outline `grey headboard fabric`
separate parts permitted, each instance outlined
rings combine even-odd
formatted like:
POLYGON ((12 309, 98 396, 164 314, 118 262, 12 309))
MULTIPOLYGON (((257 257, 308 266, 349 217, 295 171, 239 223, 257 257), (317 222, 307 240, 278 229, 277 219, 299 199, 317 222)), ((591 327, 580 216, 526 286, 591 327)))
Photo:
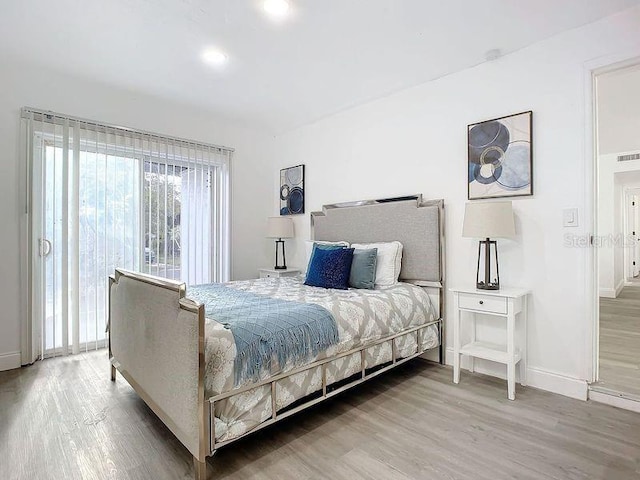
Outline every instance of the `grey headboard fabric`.
POLYGON ((313 240, 336 241, 344 240, 350 243, 365 243, 399 241, 403 246, 402 268, 399 279, 405 281, 442 283, 444 274, 444 237, 443 226, 444 204, 443 200, 423 201, 421 195, 390 199, 355 202, 323 206, 323 212, 311 212, 311 235, 313 240))

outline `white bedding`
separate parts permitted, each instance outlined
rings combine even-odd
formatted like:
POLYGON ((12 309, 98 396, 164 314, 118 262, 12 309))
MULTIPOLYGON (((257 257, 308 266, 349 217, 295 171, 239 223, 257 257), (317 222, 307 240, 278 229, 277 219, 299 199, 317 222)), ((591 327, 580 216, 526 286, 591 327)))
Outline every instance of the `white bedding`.
MULTIPOLYGON (((329 310, 336 319, 340 342, 321 354, 317 358, 335 355, 411 327, 431 322, 436 319, 435 311, 426 292, 421 288, 411 284, 401 283, 373 290, 337 290, 306 286, 302 276, 290 278, 272 278, 227 283, 227 286, 280 299, 317 304, 329 310)), ((270 417, 272 412, 270 389, 268 385, 216 403, 215 409, 216 423, 216 438, 220 441, 231 439, 250 430, 270 417)), ((205 387, 207 398, 234 389, 234 363, 236 351, 232 332, 211 318, 206 318, 205 345, 206 367, 205 387)), ((277 385, 277 408, 281 409, 295 401, 321 388, 321 370, 316 368, 279 381, 277 385)), ((358 353, 332 362, 327 370, 328 383, 349 377, 361 370, 361 358, 358 353)), ((391 360, 391 343, 389 342, 367 349, 365 359, 368 368, 391 360)), ((410 355, 416 351, 416 334, 410 334, 396 339, 396 347, 399 358, 410 355)), ((436 325, 428 328, 422 336, 423 349, 437 347, 439 340, 436 325)), ((286 365, 281 369, 275 361, 271 371, 262 371, 261 379, 265 379, 280 372, 293 369, 296 365, 286 365)), ((316 359, 309 358, 309 363, 316 359)))

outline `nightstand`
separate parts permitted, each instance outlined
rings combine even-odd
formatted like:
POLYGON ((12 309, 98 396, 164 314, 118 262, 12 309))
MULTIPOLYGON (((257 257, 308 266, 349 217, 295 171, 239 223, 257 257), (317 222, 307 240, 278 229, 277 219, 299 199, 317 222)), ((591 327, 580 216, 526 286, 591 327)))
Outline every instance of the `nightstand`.
POLYGON ((525 289, 502 289, 494 291, 469 288, 467 289, 451 289, 454 295, 454 320, 453 324, 454 338, 454 366, 453 381, 458 385, 460 377, 460 363, 461 355, 469 356, 470 363, 469 371, 474 372, 474 357, 500 363, 507 365, 508 399, 515 400, 515 367, 519 363, 520 370, 520 385, 526 385, 527 359, 526 355, 527 307, 527 298, 530 292, 525 289), (486 342, 476 341, 476 314, 492 316, 501 322, 506 331, 506 345, 500 345, 486 342), (470 343, 461 344, 461 318, 464 312, 468 312, 471 318, 470 343), (516 334, 516 321, 523 323, 519 342, 516 334))
POLYGON ((279 270, 268 268, 260 268, 259 271, 259 278, 272 278, 293 277, 298 275, 302 272, 298 269, 289 269, 279 270))

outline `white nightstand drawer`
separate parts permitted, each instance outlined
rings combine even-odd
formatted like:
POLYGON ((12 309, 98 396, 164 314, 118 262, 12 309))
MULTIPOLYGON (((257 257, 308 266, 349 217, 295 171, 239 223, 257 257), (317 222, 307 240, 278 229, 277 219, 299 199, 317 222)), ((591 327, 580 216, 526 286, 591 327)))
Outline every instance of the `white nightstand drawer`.
POLYGON ((273 278, 292 277, 296 276, 300 274, 300 270, 292 268, 293 269, 280 270, 264 268, 259 270, 259 278, 273 278))
POLYGON ((460 293, 459 296, 459 308, 468 309, 484 312, 488 312, 502 314, 507 314, 507 299, 504 297, 498 297, 487 295, 476 294, 460 293))

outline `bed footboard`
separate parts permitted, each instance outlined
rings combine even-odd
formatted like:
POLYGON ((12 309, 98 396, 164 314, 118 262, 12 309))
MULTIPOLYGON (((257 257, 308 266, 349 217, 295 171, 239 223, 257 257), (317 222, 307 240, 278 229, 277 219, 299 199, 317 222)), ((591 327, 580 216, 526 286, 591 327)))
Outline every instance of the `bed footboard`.
POLYGON ((110 277, 109 296, 109 353, 112 366, 111 377, 115 380, 115 368, 121 374, 154 412, 193 455, 197 478, 206 478, 206 457, 209 452, 209 408, 205 409, 204 392, 204 307, 185 298, 185 284, 124 270, 116 269, 114 276, 110 277))

